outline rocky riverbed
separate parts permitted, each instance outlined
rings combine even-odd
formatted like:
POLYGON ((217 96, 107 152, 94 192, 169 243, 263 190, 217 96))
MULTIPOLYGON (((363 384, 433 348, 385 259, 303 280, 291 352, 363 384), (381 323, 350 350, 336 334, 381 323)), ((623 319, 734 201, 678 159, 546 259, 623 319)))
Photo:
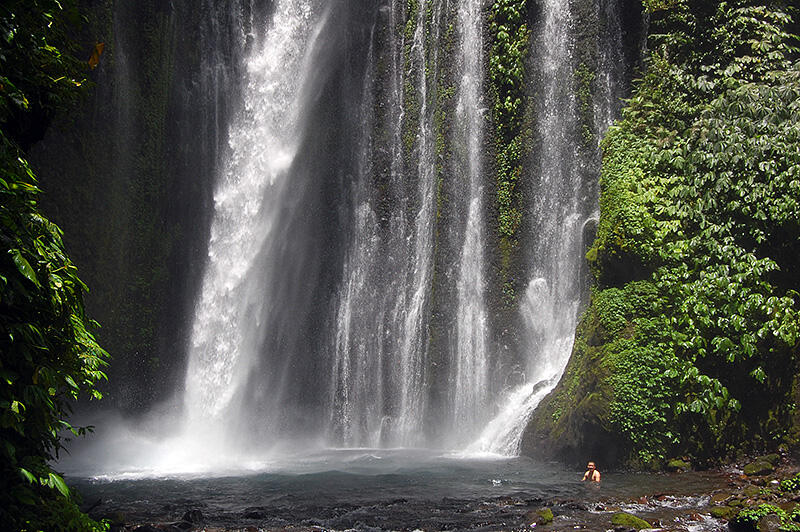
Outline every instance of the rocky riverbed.
POLYGON ((115 532, 189 531, 228 532, 236 531, 407 530, 579 530, 624 532, 641 529, 694 532, 732 530, 752 531, 800 530, 793 519, 799 517, 800 479, 796 463, 781 455, 768 455, 712 471, 692 471, 690 464, 673 461, 671 472, 657 473, 605 472, 601 485, 580 483, 578 473, 561 470, 524 469, 538 467, 522 460, 489 467, 452 464, 440 471, 432 468, 398 470, 380 475, 334 471, 295 475, 261 475, 208 479, 155 479, 109 482, 97 479, 80 485, 93 517, 109 519, 115 532), (540 482, 519 480, 537 474, 540 482))

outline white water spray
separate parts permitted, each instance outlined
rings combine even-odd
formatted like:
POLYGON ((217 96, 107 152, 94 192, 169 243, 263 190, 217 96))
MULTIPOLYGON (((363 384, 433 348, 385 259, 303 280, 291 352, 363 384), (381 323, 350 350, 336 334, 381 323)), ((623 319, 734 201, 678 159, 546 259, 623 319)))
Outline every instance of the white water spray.
POLYGON ((214 194, 214 212, 208 251, 208 260, 193 324, 185 389, 185 411, 188 434, 204 434, 205 451, 210 457, 224 447, 229 450, 231 442, 224 442, 226 428, 242 409, 240 394, 259 355, 260 322, 263 306, 270 304, 270 294, 265 280, 271 273, 264 268, 278 218, 279 209, 296 153, 301 125, 299 117, 303 79, 310 66, 307 51, 313 47, 314 9, 310 0, 280 0, 277 5, 263 42, 256 43, 247 62, 247 79, 244 89, 244 107, 232 123, 229 133, 230 148, 214 194))

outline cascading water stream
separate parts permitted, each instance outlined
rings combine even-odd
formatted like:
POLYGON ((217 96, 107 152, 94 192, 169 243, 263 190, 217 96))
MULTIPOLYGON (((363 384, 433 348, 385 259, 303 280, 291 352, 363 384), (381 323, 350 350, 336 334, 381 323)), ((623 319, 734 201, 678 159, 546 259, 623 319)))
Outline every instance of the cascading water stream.
MULTIPOLYGON (((359 121, 363 125, 359 134, 359 157, 356 180, 352 192, 356 200, 353 236, 344 269, 346 274, 338 303, 331 371, 329 429, 328 439, 346 446, 378 446, 382 438, 384 402, 383 398, 384 382, 383 377, 384 347, 383 334, 363 335, 360 326, 371 321, 379 329, 386 316, 386 294, 381 292, 373 279, 379 266, 378 258, 381 241, 377 217, 373 207, 369 179, 374 170, 371 159, 373 118, 370 112, 374 103, 372 88, 374 72, 365 77, 359 121)), ((371 43, 368 58, 368 65, 374 64, 374 47, 371 43)), ((396 101, 396 91, 391 91, 392 102, 396 101)))
MULTIPOLYGON (((431 286, 435 213, 435 195, 433 115, 426 72, 435 68, 437 51, 429 48, 426 32, 426 15, 430 10, 436 28, 441 10, 439 3, 424 0, 418 5, 412 38, 392 36, 389 41, 390 71, 387 80, 385 114, 372 116, 374 78, 368 74, 363 92, 358 174, 353 192, 355 197, 354 230, 345 265, 345 274, 339 291, 331 369, 331 410, 328 432, 334 444, 371 446, 400 445, 418 445, 424 442, 422 423, 427 405, 426 391, 428 302, 431 286), (407 164, 403 132, 415 130, 413 164, 407 164), (419 107, 418 116, 412 116, 405 107, 406 91, 411 91, 419 107), (377 146, 374 138, 379 121, 388 130, 386 146, 377 146), (381 191, 374 188, 375 174, 387 174, 381 191), (372 163, 380 151, 383 169, 372 163)), ((390 27, 395 27, 402 16, 405 2, 393 3, 388 15, 390 27)), ((373 65, 375 59, 371 48, 368 64, 373 65)))
POLYGON ((605 22, 598 49, 600 59, 599 63, 597 84, 599 89, 595 102, 594 110, 596 127, 600 136, 604 135, 619 114, 625 92, 623 85, 620 81, 624 79, 625 60, 623 52, 622 29, 620 18, 619 5, 616 0, 600 0, 598 17, 605 22))
POLYGON ((185 389, 185 411, 188 433, 203 433, 208 456, 223 448, 229 451, 233 443, 224 441, 227 427, 243 409, 241 402, 242 389, 259 355, 261 307, 270 303, 264 254, 274 233, 280 206, 297 148, 300 129, 298 94, 302 93, 303 73, 310 68, 307 52, 312 46, 315 12, 311 0, 280 0, 262 42, 254 44, 248 60, 243 108, 230 126, 229 137, 230 148, 214 194, 214 213, 208 250, 208 260, 193 324, 185 389))
POLYGON ((461 36, 459 49, 461 74, 455 120, 459 144, 463 146, 465 161, 462 177, 469 191, 465 235, 460 257, 457 285, 456 345, 453 353, 452 372, 453 391, 452 407, 453 427, 461 437, 474 435, 476 427, 486 418, 489 392, 489 364, 486 338, 488 325, 485 295, 485 263, 483 207, 483 194, 484 165, 482 160, 485 107, 483 100, 483 61, 482 4, 481 0, 465 0, 459 5, 458 20, 461 36))
MULTIPOLYGON (((528 353, 525 383, 511 392, 500 412, 471 446, 471 450, 510 455, 517 455, 524 428, 534 409, 557 382, 565 367, 571 353, 581 297, 581 274, 584 257, 583 227, 587 220, 596 217, 597 199, 596 185, 585 180, 585 163, 578 150, 580 139, 573 80, 575 75, 572 54, 574 30, 569 0, 546 0, 543 4, 543 23, 535 49, 541 50, 539 60, 540 65, 541 95, 537 104, 538 132, 541 142, 530 216, 533 221, 534 241, 530 255, 533 275, 526 289, 520 310, 527 332, 524 347, 528 353)), ((603 74, 603 94, 594 109, 604 124, 613 113, 606 109, 612 102, 614 76, 603 74)))
MULTIPOLYGON (((441 2, 433 0, 422 0, 418 6, 416 27, 411 49, 412 63, 416 63, 416 89, 419 106, 419 127, 415 152, 417 160, 416 174, 412 179, 417 181, 416 199, 418 203, 412 231, 413 243, 408 251, 409 262, 404 315, 402 321, 400 352, 400 384, 399 411, 397 417, 397 432, 402 445, 419 445, 422 434, 422 423, 427 405, 425 390, 426 373, 428 369, 427 358, 427 305, 431 287, 434 241, 436 179, 435 174, 435 148, 433 128, 433 113, 427 76, 428 70, 437 70, 438 47, 428 50, 426 44, 426 13, 432 11, 432 28, 438 28, 441 15, 441 2)), ((434 34, 430 42, 438 43, 438 35, 434 34)))

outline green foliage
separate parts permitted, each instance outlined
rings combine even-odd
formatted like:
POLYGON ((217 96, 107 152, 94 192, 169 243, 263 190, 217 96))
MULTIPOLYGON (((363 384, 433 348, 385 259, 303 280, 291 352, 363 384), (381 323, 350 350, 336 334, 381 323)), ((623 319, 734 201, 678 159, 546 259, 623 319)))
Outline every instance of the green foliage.
POLYGON ((85 84, 83 73, 88 67, 72 56, 73 46, 66 35, 82 20, 74 1, 40 0, 33 2, 26 0, 9 0, 4 2, 0 14, 0 123, 7 135, 11 135, 24 146, 41 134, 41 122, 46 122, 56 111, 75 102, 85 84))
POLYGON ((732 521, 732 525, 744 530, 759 530, 758 525, 759 521, 766 516, 773 515, 777 516, 780 521, 779 530, 783 532, 793 532, 800 531, 800 515, 796 507, 790 514, 776 505, 770 504, 762 504, 755 507, 743 509, 739 513, 732 521))
POLYGON ((681 4, 683 0, 643 0, 643 3, 646 10, 651 13, 661 11, 673 9, 681 4))
POLYGON ((704 458, 721 457, 735 447, 769 445, 784 439, 792 412, 791 382, 798 369, 796 356, 800 342, 800 271, 795 261, 800 252, 800 72, 790 16, 766 2, 726 2, 704 4, 675 1, 659 7, 669 12, 657 22, 650 40, 651 55, 646 74, 624 112, 623 118, 602 141, 604 155, 601 182, 601 213, 597 238, 587 256, 600 288, 593 293, 590 311, 596 315, 598 327, 594 332, 615 397, 609 406, 611 427, 626 437, 633 459, 648 461, 681 450, 704 458), (631 297, 645 285, 648 292, 635 306, 631 297))
POLYGON ((490 91, 493 98, 493 117, 495 125, 497 193, 498 231, 500 236, 501 274, 504 283, 503 300, 510 305, 515 298, 514 286, 508 280, 512 252, 516 246, 516 235, 522 220, 521 198, 517 188, 522 175, 523 155, 529 151, 531 132, 524 124, 525 80, 525 65, 530 37, 530 30, 526 22, 527 0, 497 0, 492 3, 489 19, 489 32, 491 40, 491 50, 489 61, 490 91))
POLYGON ((800 472, 794 476, 790 478, 785 479, 780 482, 780 490, 784 492, 796 491, 796 490, 800 489, 800 472))
POLYGON ((64 40, 65 21, 78 16, 71 2, 6 2, 0 12, 2 40, 0 91, 0 275, 0 456, 0 523, 14 530, 98 530, 107 528, 90 520, 79 512, 63 479, 47 463, 58 456, 64 432, 79 436, 88 429, 71 426, 66 420, 72 404, 82 392, 99 398, 95 385, 105 377, 102 371, 107 355, 96 343, 84 312, 82 295, 86 288, 65 252, 60 229, 38 213, 36 180, 17 144, 29 142, 36 131, 45 127, 48 116, 75 99, 80 86, 78 61, 68 55, 69 48, 56 48, 52 43, 64 40))

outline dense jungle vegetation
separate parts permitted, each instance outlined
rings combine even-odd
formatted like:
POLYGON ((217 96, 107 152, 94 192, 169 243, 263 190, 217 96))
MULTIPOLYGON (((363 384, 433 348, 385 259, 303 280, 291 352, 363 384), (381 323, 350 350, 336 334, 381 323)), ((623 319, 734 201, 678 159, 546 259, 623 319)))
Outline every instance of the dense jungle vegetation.
POLYGON ((562 382, 536 414, 525 447, 535 454, 538 443, 549 453, 574 458, 589 452, 608 461, 657 466, 671 456, 686 456, 703 465, 744 452, 797 444, 798 341, 800 222, 800 64, 798 60, 796 6, 786 2, 744 1, 714 2, 679 0, 647 2, 651 16, 647 68, 622 116, 602 141, 601 212, 597 238, 587 256, 596 280, 590 304, 579 325, 573 355, 562 382))
POLYGON ((87 429, 70 425, 66 419, 79 392, 100 397, 94 385, 105 376, 102 371, 107 356, 92 337, 92 322, 85 316, 82 295, 86 289, 64 249, 61 230, 39 213, 37 181, 25 158, 25 150, 42 135, 53 114, 70 109, 85 88, 88 63, 75 58, 78 51, 71 37, 83 20, 75 2, 67 0, 5 1, 0 8, 0 213, 0 351, 0 456, 0 527, 4 530, 98 530, 106 528, 82 515, 61 476, 54 472, 48 462, 59 455, 65 434, 82 435, 87 429))

